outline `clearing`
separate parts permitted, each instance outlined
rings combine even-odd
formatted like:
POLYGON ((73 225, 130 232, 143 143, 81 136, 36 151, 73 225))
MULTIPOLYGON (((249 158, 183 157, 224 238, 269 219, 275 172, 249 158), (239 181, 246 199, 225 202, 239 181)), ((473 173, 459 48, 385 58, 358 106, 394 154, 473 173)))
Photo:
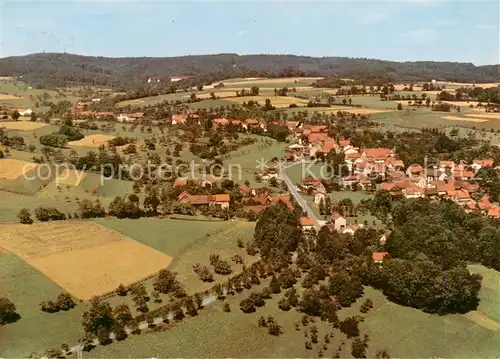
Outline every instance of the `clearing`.
POLYGON ((120 283, 127 285, 154 274, 160 270, 167 267, 173 261, 171 257, 124 236, 117 232, 92 222, 82 221, 64 221, 60 222, 39 223, 28 226, 20 224, 4 225, 0 227, 0 246, 16 255, 37 269, 76 297, 86 300, 95 295, 101 295, 116 289, 120 283))
MULTIPOLYGON (((459 121, 476 122, 480 123, 482 122, 486 122, 488 121, 483 119, 477 118, 466 117, 448 116, 444 116, 443 119, 453 121, 459 121)), ((473 116, 477 117, 476 115, 473 116)))
POLYGON ((465 114, 465 116, 471 116, 480 118, 491 119, 500 119, 500 113, 482 113, 478 114, 465 114))
POLYGON ((9 158, 0 159, 0 179, 14 180, 23 175, 31 171, 36 168, 37 168, 38 164, 30 162, 14 159, 9 158))
POLYGON ((108 146, 108 141, 109 141, 115 138, 116 136, 107 135, 101 134, 91 134, 93 135, 88 135, 83 138, 83 139, 76 141, 72 141, 68 142, 68 146, 85 147, 94 148, 98 148, 102 145, 108 146))
POLYGON ((272 106, 278 108, 288 108, 292 104, 299 106, 305 106, 308 102, 308 100, 300 99, 295 97, 287 96, 271 96, 273 95, 266 96, 260 95, 258 96, 250 96, 238 97, 230 98, 230 101, 240 104, 247 102, 251 100, 257 102, 261 105, 264 105, 266 99, 270 99, 272 106))
POLYGON ((29 131, 38 129, 44 127, 48 126, 48 124, 44 123, 37 122, 19 121, 7 121, 3 122, 0 122, 0 127, 2 127, 8 129, 24 131, 29 131))

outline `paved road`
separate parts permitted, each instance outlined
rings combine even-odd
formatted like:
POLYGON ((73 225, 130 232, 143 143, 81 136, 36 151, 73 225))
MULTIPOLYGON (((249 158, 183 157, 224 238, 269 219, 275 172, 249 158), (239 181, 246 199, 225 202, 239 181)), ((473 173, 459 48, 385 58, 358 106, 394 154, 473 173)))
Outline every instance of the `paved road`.
POLYGON ((286 169, 298 165, 302 165, 304 162, 297 162, 286 166, 280 166, 279 168, 280 178, 284 181, 288 188, 291 194, 295 199, 296 201, 307 215, 309 217, 313 218, 314 226, 317 232, 321 227, 320 221, 314 212, 310 207, 307 202, 298 192, 296 187, 286 173, 286 169))

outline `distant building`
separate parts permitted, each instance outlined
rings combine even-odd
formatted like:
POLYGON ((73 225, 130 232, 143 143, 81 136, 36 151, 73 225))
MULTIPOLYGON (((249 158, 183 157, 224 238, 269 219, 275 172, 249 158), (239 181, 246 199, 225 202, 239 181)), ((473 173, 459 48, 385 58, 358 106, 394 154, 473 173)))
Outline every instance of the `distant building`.
POLYGON ((185 76, 179 75, 181 76, 173 76, 170 78, 170 82, 177 82, 182 80, 185 79, 193 77, 194 76, 185 76))

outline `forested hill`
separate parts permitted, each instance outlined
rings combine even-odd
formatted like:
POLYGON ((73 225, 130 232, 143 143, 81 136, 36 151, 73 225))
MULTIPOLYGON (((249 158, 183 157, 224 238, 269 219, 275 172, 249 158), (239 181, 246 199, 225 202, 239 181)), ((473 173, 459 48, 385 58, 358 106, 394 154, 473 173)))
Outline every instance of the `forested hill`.
POLYGON ((81 83, 126 88, 144 86, 148 77, 158 77, 163 84, 167 83, 171 75, 194 75, 200 81, 209 82, 231 77, 316 76, 377 76, 386 77, 394 81, 415 81, 432 79, 462 82, 500 82, 500 65, 476 66, 470 63, 438 62, 400 62, 339 57, 314 57, 287 55, 250 55, 224 54, 155 58, 151 57, 119 58, 95 57, 57 53, 45 53, 11 57, 0 59, 0 76, 22 76, 23 80, 35 86, 51 87, 67 85, 71 83, 81 83))

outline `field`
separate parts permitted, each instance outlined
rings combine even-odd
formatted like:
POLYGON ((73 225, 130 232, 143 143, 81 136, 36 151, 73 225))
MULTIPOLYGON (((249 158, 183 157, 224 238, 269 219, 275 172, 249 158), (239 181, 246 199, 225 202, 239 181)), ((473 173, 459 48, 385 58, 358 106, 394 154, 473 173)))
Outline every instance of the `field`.
POLYGON ((81 299, 89 299, 93 296, 101 294, 114 290, 121 282, 126 285, 153 274, 166 267, 171 263, 172 257, 143 245, 114 231, 92 222, 66 222, 39 223, 28 226, 19 224, 3 225, 0 229, 0 244, 3 248, 16 255, 41 272, 72 294, 81 299))
MULTIPOLYGON (((168 254, 173 257, 173 261, 169 268, 178 273, 178 277, 183 282, 187 291, 191 293, 209 288, 214 285, 201 282, 193 271, 192 266, 198 263, 209 266, 209 255, 213 253, 220 254, 222 258, 231 263, 230 257, 235 254, 241 254, 248 266, 256 257, 248 257, 244 249, 240 249, 236 245, 237 238, 241 238, 245 242, 253 237, 254 222, 236 221, 232 222, 211 220, 198 221, 188 217, 184 220, 176 219, 153 219, 143 218, 136 220, 101 219, 96 222, 113 229, 157 250, 168 254)), ((214 279, 218 280, 219 276, 214 274, 214 279)), ((151 287, 150 280, 145 286, 151 287)), ((232 264, 233 270, 238 269, 232 264)))
POLYGON ((233 102, 240 104, 247 102, 251 100, 257 102, 261 105, 265 105, 265 100, 267 99, 271 100, 272 107, 281 108, 288 108, 292 104, 299 106, 305 106, 309 101, 290 96, 277 96, 271 95, 267 96, 263 95, 258 96, 254 96, 236 97, 229 99, 233 102))
POLYGON ((5 94, 0 94, 0 101, 3 100, 13 100, 22 99, 21 97, 13 95, 5 94))
POLYGON ((14 180, 23 175, 37 168, 38 165, 34 163, 18 160, 16 159, 4 158, 0 160, 0 179, 14 180))
POLYGON ((77 141, 72 141, 68 142, 69 147, 70 146, 81 147, 94 148, 98 148, 102 145, 108 146, 107 145, 108 141, 113 139, 116 137, 115 136, 100 134, 93 134, 91 135, 86 136, 82 139, 77 141))
POLYGON ((11 253, 4 253, 0 251, 0 286, 2 295, 8 298, 16 305, 17 311, 21 317, 17 322, 0 327, 0 356, 6 358, 25 358, 35 351, 39 353, 50 347, 59 347, 63 343, 73 344, 84 334, 80 322, 82 313, 86 308, 86 304, 78 302, 76 307, 70 311, 50 314, 42 312, 39 308, 39 303, 44 300, 55 300, 64 290, 44 275, 11 253))
POLYGON ((444 116, 443 119, 452 121, 456 121, 475 122, 479 123, 483 122, 487 122, 487 120, 469 117, 465 117, 449 116, 444 116))
POLYGON ((60 185, 78 186, 81 182, 87 175, 87 173, 82 171, 74 170, 70 169, 66 169, 64 172, 60 173, 58 177, 56 177, 55 182, 60 185))
MULTIPOLYGON (((314 344, 311 351, 304 349, 304 327, 300 324, 300 331, 295 331, 294 324, 300 321, 302 315, 294 310, 283 312, 276 307, 283 294, 275 295, 253 314, 243 314, 238 308, 240 301, 248 296, 249 290, 225 300, 229 304, 232 312, 226 313, 222 311, 223 302, 218 302, 205 309, 195 318, 188 319, 161 332, 144 334, 104 347, 100 346, 91 352, 91 356, 100 358, 109 357, 198 357, 202 352, 204 357, 318 357, 318 351, 324 345, 323 336, 333 331, 334 335, 323 356, 330 357, 336 347, 344 343, 341 354, 343 358, 350 357, 351 340, 325 323, 318 320, 314 323, 318 329, 319 344, 314 344), (269 336, 265 329, 258 326, 258 317, 272 315, 282 327, 284 333, 278 337, 269 336)), ((401 306, 388 301, 379 291, 367 287, 363 298, 350 307, 342 310, 339 314, 340 319, 357 314, 361 303, 367 298, 373 299, 374 308, 364 316, 364 320, 359 324, 361 335, 368 334, 370 339, 366 357, 374 357, 377 349, 386 349, 392 357, 447 357, 460 358, 483 357, 496 357, 500 351, 500 331, 487 329, 472 322, 463 315, 453 315, 441 316, 427 314, 415 309, 401 306)), ((498 282, 492 283, 485 279, 485 286, 495 286, 498 294, 498 282)), ((250 290, 259 292, 262 288, 262 284, 250 290)))
POLYGON ((36 122, 20 121, 7 121, 5 122, 0 122, 0 127, 2 128, 16 130, 24 131, 28 131, 35 130, 49 125, 45 123, 36 122))

